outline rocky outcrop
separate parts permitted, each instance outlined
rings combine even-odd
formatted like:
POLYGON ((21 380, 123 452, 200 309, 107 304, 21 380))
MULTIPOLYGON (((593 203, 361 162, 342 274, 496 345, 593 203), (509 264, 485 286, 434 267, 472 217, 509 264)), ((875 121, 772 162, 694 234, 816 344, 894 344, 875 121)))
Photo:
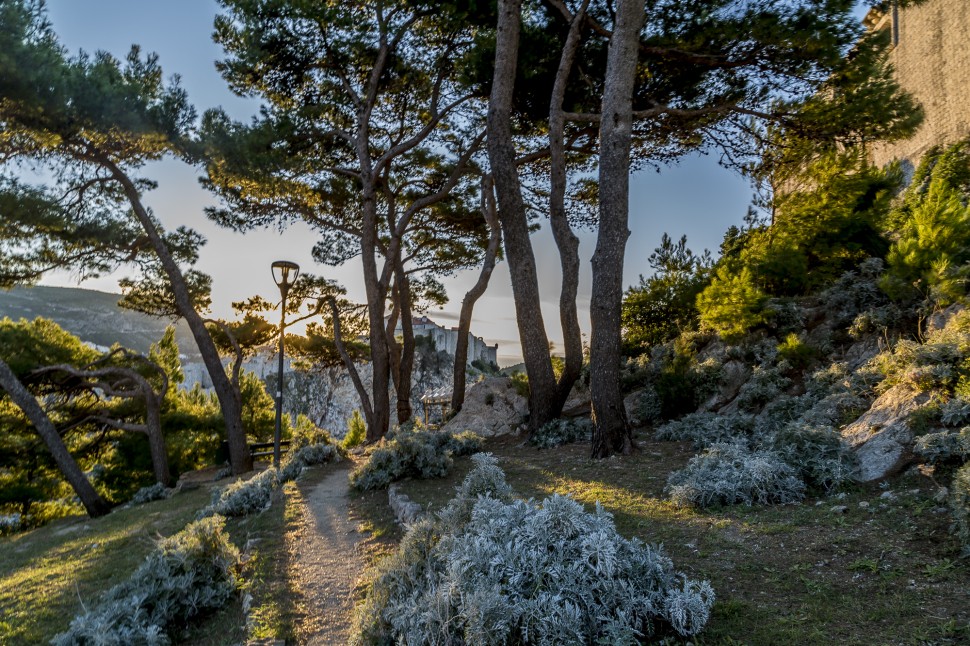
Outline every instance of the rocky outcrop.
POLYGON ((897 473, 908 464, 912 456, 910 451, 914 436, 906 421, 910 415, 929 401, 931 395, 919 391, 907 384, 900 384, 882 394, 862 416, 841 431, 843 438, 854 449, 859 461, 859 468, 856 478, 863 482, 875 480, 897 473))
POLYGON ((741 388, 751 376, 752 371, 744 362, 736 360, 729 360, 723 364, 723 370, 718 391, 700 406, 698 410, 703 412, 716 411, 733 401, 737 396, 741 388))
POLYGON ((462 410, 444 425, 443 429, 456 432, 470 430, 484 437, 490 437, 516 432, 522 424, 528 409, 527 399, 519 394, 508 377, 491 377, 474 384, 467 393, 462 410))

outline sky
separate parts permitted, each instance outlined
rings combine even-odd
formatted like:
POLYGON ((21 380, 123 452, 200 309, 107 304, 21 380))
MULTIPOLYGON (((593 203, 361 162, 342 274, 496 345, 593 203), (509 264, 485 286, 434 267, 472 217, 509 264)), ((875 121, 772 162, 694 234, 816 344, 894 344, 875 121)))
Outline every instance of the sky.
MULTIPOLYGON (((233 95, 214 67, 222 55, 221 48, 212 41, 213 20, 220 7, 212 0, 47 0, 48 14, 55 32, 69 52, 105 50, 122 59, 133 44, 139 44, 144 52, 156 52, 165 75, 179 74, 183 88, 200 114, 208 108, 221 107, 237 120, 246 121, 258 111, 258 101, 233 95)), ((315 234, 301 226, 239 234, 217 227, 204 216, 204 207, 218 204, 217 199, 199 186, 199 170, 177 160, 167 160, 147 166, 141 174, 158 182, 158 188, 146 194, 144 200, 166 227, 190 226, 208 238, 197 268, 213 276, 212 311, 215 316, 232 318, 231 303, 258 294, 274 301, 279 296, 269 268, 272 261, 282 259, 298 262, 302 271, 333 278, 348 288, 350 298, 365 301, 359 257, 339 269, 316 264, 310 255, 315 234)), ((624 284, 631 285, 650 272, 647 260, 665 232, 675 240, 686 234, 689 247, 698 253, 708 248, 715 253, 727 228, 741 223, 754 194, 750 184, 736 173, 718 166, 716 156, 693 156, 665 168, 640 171, 631 178, 629 238, 624 266, 624 284)), ((497 265, 487 291, 476 305, 471 332, 498 346, 499 365, 506 366, 522 361, 509 274, 506 263, 497 265)), ((560 278, 558 253, 547 225, 533 236, 542 298, 543 317, 551 342, 561 344, 558 308, 560 278)), ((445 281, 450 301, 443 309, 433 308, 427 315, 445 327, 455 326, 463 294, 477 280, 477 271, 468 271, 445 281)), ((579 298, 580 324, 589 335, 590 261, 595 245, 595 232, 578 232, 582 265, 579 298)), ((116 293, 123 273, 81 283, 81 287, 116 293)), ((60 274, 45 278, 44 285, 78 286, 70 275, 60 274)))

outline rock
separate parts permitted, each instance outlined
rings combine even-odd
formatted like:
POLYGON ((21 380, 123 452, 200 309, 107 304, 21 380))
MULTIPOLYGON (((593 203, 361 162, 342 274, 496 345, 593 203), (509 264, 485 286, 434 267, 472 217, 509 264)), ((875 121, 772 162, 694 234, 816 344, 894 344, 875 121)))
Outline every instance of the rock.
POLYGON ((860 509, 868 509, 870 505, 869 502, 865 501, 859 501, 858 505, 860 509))
POLYGON ((569 397, 565 403, 561 415, 562 418, 584 417, 589 417, 591 410, 591 396, 588 388, 577 384, 572 390, 569 397))
POLYGON ((851 372, 859 369, 880 352, 880 339, 875 337, 870 337, 853 344, 845 351, 843 359, 851 372))
POLYGON ((467 392, 462 410, 443 426, 443 430, 459 432, 467 430, 472 431, 484 437, 492 437, 512 433, 519 427, 528 408, 527 399, 518 394, 509 377, 491 377, 477 383, 467 392))
POLYGON ((926 334, 930 334, 941 330, 958 314, 966 309, 964 304, 956 303, 941 311, 937 312, 929 316, 926 321, 926 334))
POLYGON ((844 505, 838 505, 830 508, 831 513, 843 514, 848 512, 848 506, 844 505))
POLYGON ((751 370, 744 362, 737 360, 729 360, 723 366, 723 371, 718 391, 698 408, 699 411, 716 411, 734 400, 742 387, 748 380, 752 374, 751 370))
POLYGON ((400 491, 397 483, 392 483, 388 490, 388 501, 398 523, 405 525, 409 525, 419 520, 425 515, 423 509, 419 504, 414 502, 405 494, 400 491))
POLYGON ((927 403, 930 398, 928 393, 921 392, 906 384, 900 384, 883 393, 862 416, 841 431, 843 439, 853 448, 859 461, 859 469, 855 478, 862 482, 876 480, 898 472, 907 466, 912 457, 910 450, 913 438, 907 422, 909 415, 927 403))

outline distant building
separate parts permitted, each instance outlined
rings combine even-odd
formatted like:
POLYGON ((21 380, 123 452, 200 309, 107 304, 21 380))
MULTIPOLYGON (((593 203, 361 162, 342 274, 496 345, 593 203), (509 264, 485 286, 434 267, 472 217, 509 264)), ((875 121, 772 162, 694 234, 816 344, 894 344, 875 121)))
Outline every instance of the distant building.
POLYGON ((918 164, 921 157, 933 146, 951 144, 970 136, 970 0, 929 0, 922 5, 901 9, 893 1, 887 11, 870 10, 863 23, 871 30, 889 30, 892 44, 889 60, 895 70, 894 74, 902 89, 912 94, 922 105, 925 112, 925 121, 913 137, 907 140, 873 146, 873 160, 879 167, 895 159, 903 161, 905 170, 909 171, 918 164))
MULTIPOLYGON (((454 356, 457 347, 458 327, 444 328, 426 316, 419 316, 412 319, 413 328, 415 337, 421 336, 430 338, 438 350, 443 350, 454 356)), ((485 343, 483 339, 468 333, 468 349, 467 362, 469 366, 474 360, 479 360, 489 364, 497 364, 497 344, 491 346, 485 343)), ((394 334, 399 335, 403 332, 399 321, 394 334)))

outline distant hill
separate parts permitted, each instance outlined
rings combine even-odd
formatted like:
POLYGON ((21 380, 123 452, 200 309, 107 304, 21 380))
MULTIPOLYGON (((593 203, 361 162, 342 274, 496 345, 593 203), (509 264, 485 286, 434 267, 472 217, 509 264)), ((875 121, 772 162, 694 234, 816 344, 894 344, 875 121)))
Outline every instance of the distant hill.
MULTIPOLYGON (((65 329, 87 342, 107 347, 116 343, 139 352, 147 353, 151 344, 158 341, 170 320, 157 318, 120 308, 117 303, 121 295, 85 289, 37 286, 33 287, 18 287, 8 291, 0 291, 0 318, 7 317, 16 320, 23 318, 30 320, 41 317, 53 320, 65 329)), ((195 343, 184 321, 180 321, 176 329, 176 337, 181 353, 192 359, 198 355, 195 343)))

